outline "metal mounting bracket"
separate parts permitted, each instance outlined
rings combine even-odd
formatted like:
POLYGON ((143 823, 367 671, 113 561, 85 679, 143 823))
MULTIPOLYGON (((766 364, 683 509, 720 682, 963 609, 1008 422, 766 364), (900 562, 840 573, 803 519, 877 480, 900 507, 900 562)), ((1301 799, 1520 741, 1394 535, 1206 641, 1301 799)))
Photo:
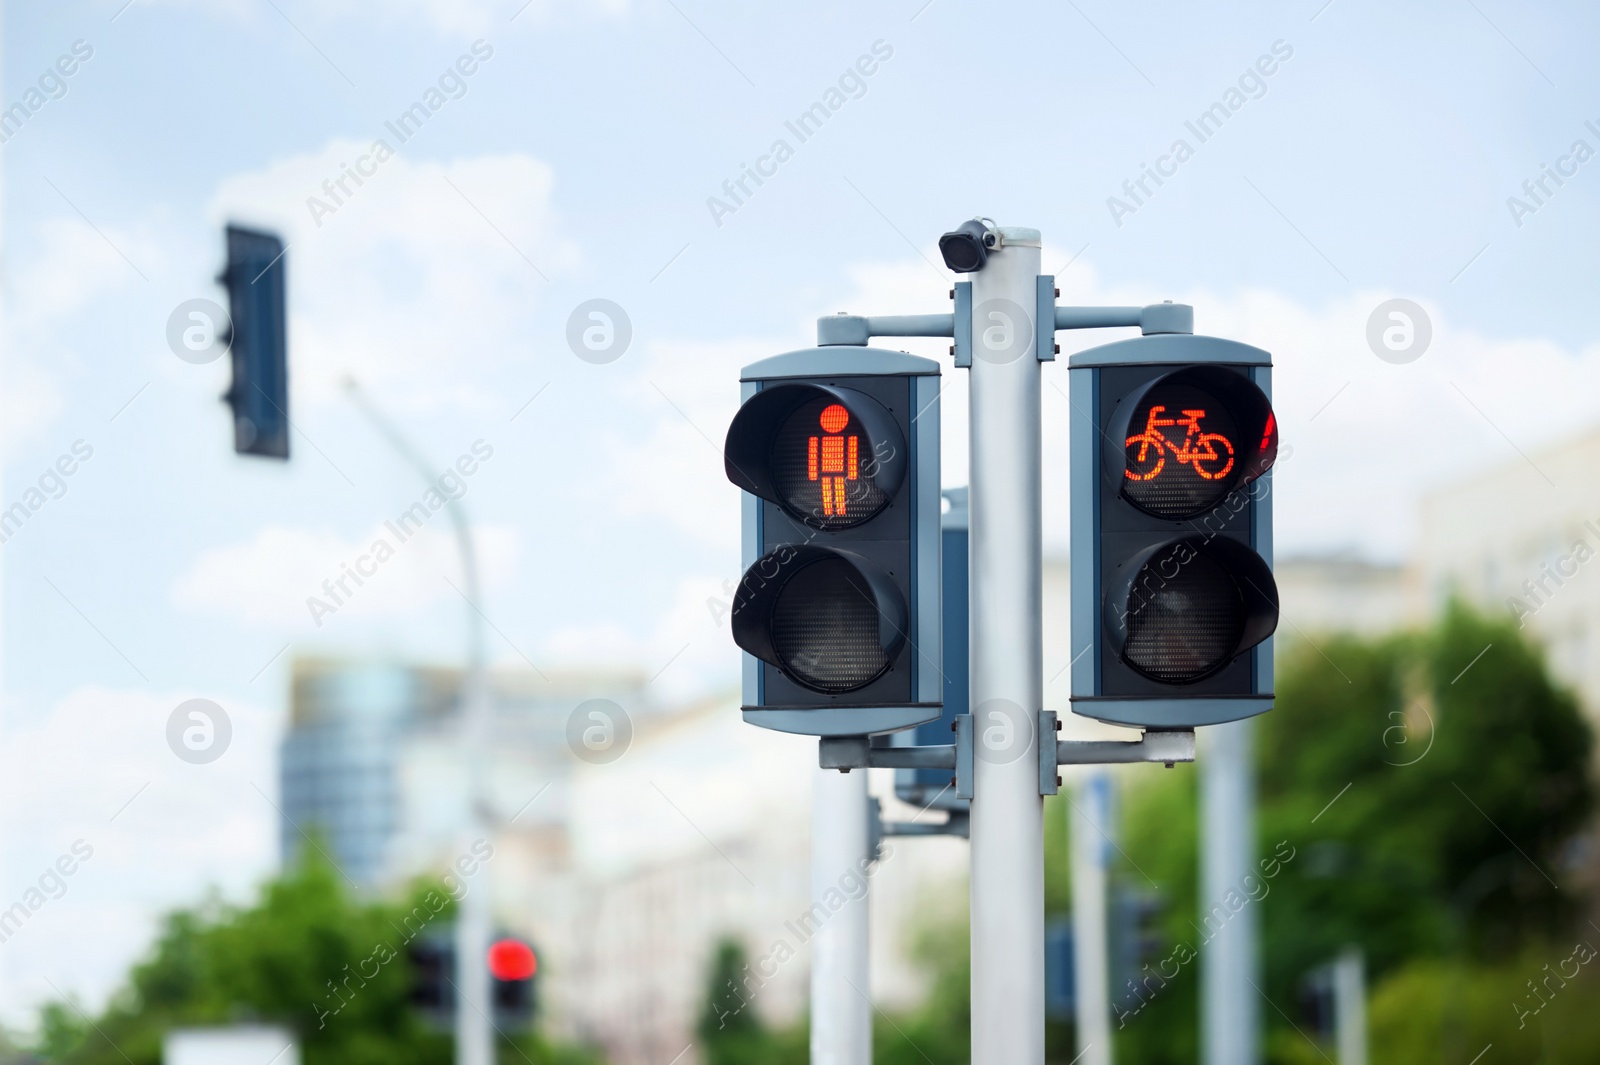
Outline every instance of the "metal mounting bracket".
POLYGON ((842 312, 836 315, 821 317, 817 320, 818 346, 866 346, 872 337, 955 337, 955 315, 948 314, 871 316, 853 315, 842 312))
POLYGON ((1041 795, 1057 794, 1062 783, 1056 768, 1061 765, 1140 763, 1163 763, 1170 769, 1176 762, 1195 762, 1195 734, 1192 729, 1174 730, 1147 730, 1138 741, 1085 741, 1053 740, 1060 726, 1058 715, 1050 710, 1039 713, 1039 782, 1041 795))
POLYGON ((872 746, 870 735, 824 736, 819 738, 819 766, 824 769, 836 769, 842 772, 863 768, 949 769, 955 771, 953 782, 958 797, 972 799, 974 767, 972 715, 957 715, 954 724, 956 738, 954 744, 889 747, 872 746))

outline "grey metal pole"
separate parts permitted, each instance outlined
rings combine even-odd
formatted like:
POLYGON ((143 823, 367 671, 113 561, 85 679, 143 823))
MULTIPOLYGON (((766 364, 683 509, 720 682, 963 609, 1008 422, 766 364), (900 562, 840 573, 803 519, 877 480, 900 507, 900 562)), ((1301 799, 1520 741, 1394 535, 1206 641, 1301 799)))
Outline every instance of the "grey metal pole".
POLYGON ((811 918, 801 918, 802 927, 810 920, 817 929, 812 940, 810 1059, 812 1065, 871 1065, 872 1045, 868 950, 868 895, 849 899, 855 889, 865 892, 868 849, 868 773, 861 768, 845 774, 833 769, 818 769, 814 784, 811 853, 811 918), (843 895, 847 902, 834 913, 830 905, 843 895))
MULTIPOLYGON (((461 556, 467 611, 468 659, 462 682, 463 737, 470 810, 457 853, 469 854, 476 840, 487 838, 491 833, 486 774, 490 706, 478 565, 471 529, 458 499, 447 496, 447 509, 461 556)), ((492 1009, 487 957, 492 935, 492 919, 488 865, 481 863, 457 906, 455 1065, 494 1065, 492 1009)), ((344 383, 352 399, 396 451, 427 483, 439 475, 400 431, 373 403, 353 378, 344 383)))
POLYGON ((1001 246, 990 252, 984 269, 972 275, 972 364, 970 372, 970 622, 971 702, 975 735, 975 792, 971 814, 972 1065, 1042 1065, 1044 1058, 1044 973, 1042 801, 1039 787, 1037 719, 1042 705, 1041 429, 1040 376, 1033 311, 1040 268, 1040 233, 1034 229, 1000 228, 1001 246))
POLYGON ((1258 906, 1247 902, 1235 912, 1229 909, 1228 897, 1247 898, 1246 876, 1256 872, 1253 778, 1253 719, 1246 719, 1202 729, 1202 852, 1200 925, 1206 938, 1200 950, 1202 962, 1202 1065, 1255 1065, 1259 1060, 1260 986, 1258 940, 1258 906))
POLYGON ((1367 1065, 1367 1027, 1365 1005, 1365 969, 1363 952, 1359 946, 1349 946, 1340 953, 1333 968, 1334 1009, 1337 1055, 1338 1065, 1367 1065))
POLYGON ((1112 1058, 1107 896, 1107 869, 1109 862, 1111 823, 1110 803, 1111 777, 1104 769, 1095 769, 1084 775, 1070 820, 1075 1016, 1080 1065, 1111 1065, 1112 1058))

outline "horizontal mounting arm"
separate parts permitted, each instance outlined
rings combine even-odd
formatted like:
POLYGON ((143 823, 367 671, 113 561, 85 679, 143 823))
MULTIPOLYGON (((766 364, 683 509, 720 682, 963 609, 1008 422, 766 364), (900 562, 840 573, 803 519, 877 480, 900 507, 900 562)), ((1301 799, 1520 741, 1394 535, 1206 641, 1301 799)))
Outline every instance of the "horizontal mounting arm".
POLYGON ((936 769, 954 770, 957 766, 957 748, 956 744, 901 747, 872 747, 867 736, 848 736, 844 737, 821 737, 819 744, 819 765, 825 769, 885 768, 936 769))
POLYGON ((975 773, 972 717, 969 713, 955 716, 954 728, 956 743, 949 745, 931 745, 896 747, 875 747, 867 735, 819 737, 819 767, 844 772, 860 768, 897 768, 954 770, 953 785, 958 798, 973 798, 975 773))
POLYGON ((953 337, 955 332, 955 314, 945 314, 870 316, 841 314, 818 318, 817 337, 819 346, 849 345, 866 346, 872 337, 953 337))
POLYGON ((1054 307, 1054 329, 1059 330, 1116 327, 1139 327, 1144 335, 1163 333, 1193 333, 1193 308, 1189 304, 1161 303, 1140 307, 1054 307))
POLYGON ((1058 726, 1057 715, 1050 711, 1041 711, 1039 717, 1040 736, 1039 775, 1041 794, 1056 794, 1061 783, 1056 768, 1062 765, 1148 763, 1163 763, 1169 767, 1178 762, 1194 763, 1196 751, 1194 730, 1146 730, 1138 741, 1075 741, 1054 739, 1058 726))
POLYGON ((969 838, 970 815, 963 811, 951 811, 944 822, 886 821, 880 822, 881 836, 931 836, 950 835, 969 838))

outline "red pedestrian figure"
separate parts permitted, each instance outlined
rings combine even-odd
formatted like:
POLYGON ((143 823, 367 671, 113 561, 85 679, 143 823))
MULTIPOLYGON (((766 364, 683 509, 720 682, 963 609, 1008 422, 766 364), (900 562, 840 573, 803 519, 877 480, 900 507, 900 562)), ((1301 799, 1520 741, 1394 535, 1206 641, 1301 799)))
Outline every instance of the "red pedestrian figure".
POLYGON ((824 516, 846 516, 846 481, 858 480, 859 464, 859 438, 856 434, 841 435, 850 419, 849 411, 841 404, 831 404, 820 413, 820 425, 826 435, 810 437, 808 441, 808 480, 820 481, 824 516))

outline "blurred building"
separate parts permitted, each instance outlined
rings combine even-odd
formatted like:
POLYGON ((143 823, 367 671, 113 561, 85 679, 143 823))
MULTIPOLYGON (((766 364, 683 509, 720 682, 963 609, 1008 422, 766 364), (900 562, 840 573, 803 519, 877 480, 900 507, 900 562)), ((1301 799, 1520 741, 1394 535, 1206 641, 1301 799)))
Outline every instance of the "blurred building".
MULTIPOLYGON (((752 966, 747 992, 751 1008, 772 1024, 794 1024, 804 1015, 809 977, 810 808, 816 741, 753 728, 743 722, 733 695, 671 708, 652 703, 643 676, 621 672, 538 673, 523 670, 494 672, 488 790, 497 822, 489 871, 496 925, 529 938, 540 954, 540 1023, 550 1034, 599 1046, 615 1065, 662 1065, 694 1041, 715 944, 727 936, 744 943, 752 966), (582 703, 608 699, 628 718, 631 734, 616 759, 582 757, 569 743, 569 722, 582 703)), ((469 792, 462 747, 458 670, 390 663, 303 659, 294 664, 290 730, 282 746, 282 847, 286 862, 301 852, 308 832, 363 889, 389 890, 414 877, 440 875, 456 857, 469 792)), ((887 1004, 909 1004, 922 991, 922 979, 907 950, 930 890, 964 899, 964 841, 897 841, 873 878, 874 997, 887 1004)), ((874 789, 886 795, 893 787, 885 770, 874 789)), ((699 1060, 691 1050, 679 1065, 699 1060)))
POLYGON ((428 718, 443 715, 456 698, 443 671, 428 671, 389 664, 296 660, 292 671, 290 728, 282 746, 280 770, 281 800, 280 853, 286 865, 307 845, 307 835, 320 835, 334 862, 357 884, 374 884, 384 871, 387 852, 399 825, 398 752, 405 735, 428 718))
POLYGON ((1545 648, 1553 673, 1576 689, 1592 721, 1600 720, 1600 518, 1600 429, 1547 449, 1514 458, 1429 494, 1424 501, 1416 561, 1420 594, 1429 613, 1435 613, 1455 594, 1483 608, 1518 618, 1545 648))
MULTIPOLYGON (((461 826, 467 822, 468 783, 462 747, 461 672, 456 669, 382 662, 299 659, 292 671, 290 727, 281 749, 281 855, 290 863, 313 836, 349 878, 363 887, 382 887, 453 860, 461 826)), ((643 677, 614 671, 539 674, 532 670, 494 670, 490 678, 491 724, 487 770, 490 800, 511 846, 535 849, 543 866, 564 864, 566 783, 572 764, 565 740, 568 716, 584 699, 605 698, 648 717, 649 705, 642 695, 643 677)))
POLYGON ((1277 634, 1280 642, 1302 636, 1335 632, 1375 635, 1392 631, 1418 621, 1419 605, 1411 572, 1399 563, 1375 562, 1346 551, 1326 554, 1288 556, 1275 560, 1274 575, 1279 592, 1282 623, 1277 634))

